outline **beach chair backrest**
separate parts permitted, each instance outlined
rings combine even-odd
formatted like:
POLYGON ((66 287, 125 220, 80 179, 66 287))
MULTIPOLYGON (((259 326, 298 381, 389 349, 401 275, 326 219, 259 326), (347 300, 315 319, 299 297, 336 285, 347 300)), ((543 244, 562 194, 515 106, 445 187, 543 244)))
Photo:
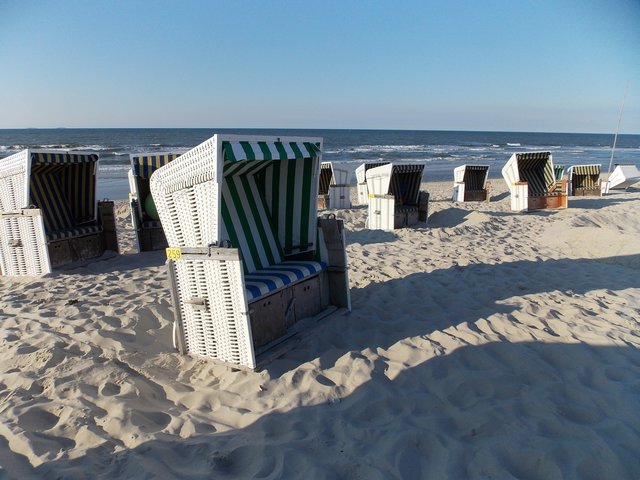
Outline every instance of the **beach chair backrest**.
POLYGON ((205 247, 214 244, 231 246, 240 249, 245 273, 250 273, 285 260, 290 256, 303 254, 313 256, 316 248, 318 179, 321 160, 321 139, 312 139, 216 135, 156 171, 151 177, 150 186, 169 246, 174 247, 205 247))
POLYGON ((589 189, 593 189, 599 187, 599 182, 601 167, 599 164, 593 164, 591 165, 577 165, 571 167, 572 171, 571 179, 572 189, 584 188, 589 189))
POLYGON ((323 162, 321 166, 320 172, 319 183, 319 188, 318 195, 327 195, 329 192, 329 187, 333 182, 333 173, 332 164, 328 162, 323 162))
POLYGON ((159 168, 167 164, 172 161, 180 155, 179 153, 166 153, 153 153, 131 154, 130 157, 131 164, 134 176, 145 179, 150 179, 151 175, 159 168))
POLYGON ((144 201, 150 193, 149 180, 152 174, 158 169, 179 157, 181 153, 171 152, 156 152, 152 153, 144 153, 130 154, 131 172, 130 183, 131 193, 137 197, 138 201, 138 212, 141 219, 144 215, 143 210, 144 201))
POLYGON ((30 203, 41 209, 46 232, 50 233, 73 229, 86 223, 95 222, 97 218, 96 203, 96 175, 98 159, 97 154, 36 152, 31 152, 31 168, 29 185, 30 197, 30 203))
POLYGON ((565 168, 564 165, 556 165, 554 166, 555 176, 556 180, 562 180, 564 177, 564 172, 565 168))
POLYGON ((397 205, 417 205, 419 192, 424 166, 423 164, 408 164, 406 165, 393 165, 391 179, 389 189, 389 193, 395 197, 397 205))
POLYGON ((470 191, 477 191, 484 190, 488 173, 489 166, 477 165, 466 165, 464 171, 463 181, 465 184, 465 190, 470 191))
POLYGON ((549 152, 532 152, 530 153, 517 153, 516 155, 518 174, 521 182, 528 182, 529 195, 544 195, 553 190, 556 184, 556 178, 551 155, 549 152))
POLYGON ((310 142, 223 142, 224 168, 223 201, 223 234, 229 234, 232 245, 242 250, 245 272, 250 273, 282 261, 282 257, 298 254, 315 250, 318 184, 320 146, 310 142), (233 196, 226 194, 227 188, 234 189, 233 196), (231 222, 234 211, 239 221, 231 222), (225 216, 225 208, 230 216, 225 216), (250 237, 254 240, 243 240, 250 237))

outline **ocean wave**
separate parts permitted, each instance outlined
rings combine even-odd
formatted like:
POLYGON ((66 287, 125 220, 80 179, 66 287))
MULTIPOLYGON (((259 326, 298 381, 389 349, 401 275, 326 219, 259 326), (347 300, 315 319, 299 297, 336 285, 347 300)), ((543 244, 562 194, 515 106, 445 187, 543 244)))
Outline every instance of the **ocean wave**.
POLYGON ((512 147, 519 147, 522 145, 519 143, 508 143, 505 145, 512 147))

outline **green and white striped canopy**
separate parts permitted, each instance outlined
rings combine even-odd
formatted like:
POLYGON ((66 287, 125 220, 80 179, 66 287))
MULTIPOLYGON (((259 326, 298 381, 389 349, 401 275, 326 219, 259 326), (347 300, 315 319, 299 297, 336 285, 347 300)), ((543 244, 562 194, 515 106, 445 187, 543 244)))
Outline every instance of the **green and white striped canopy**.
POLYGON ((315 250, 317 223, 317 180, 320 150, 317 144, 306 142, 223 142, 223 152, 224 156, 221 211, 226 237, 242 252, 245 272, 250 273, 280 262, 284 256, 315 250))

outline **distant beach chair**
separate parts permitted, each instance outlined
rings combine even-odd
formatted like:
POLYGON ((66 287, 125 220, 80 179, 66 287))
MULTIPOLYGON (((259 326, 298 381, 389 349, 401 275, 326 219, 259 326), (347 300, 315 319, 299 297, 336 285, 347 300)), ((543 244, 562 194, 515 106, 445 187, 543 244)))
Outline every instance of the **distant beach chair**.
POLYGON ((331 162, 322 162, 321 167, 319 180, 318 207, 321 209, 331 208, 332 209, 346 209, 351 208, 350 189, 351 189, 350 180, 350 172, 345 168, 340 168, 331 162))
POLYGON ((601 167, 599 164, 592 164, 588 165, 577 165, 571 166, 567 169, 568 181, 568 194, 571 196, 601 196, 601 183, 600 179, 601 167))
POLYGON ((488 198, 488 192, 486 186, 488 176, 489 166, 483 165, 462 165, 454 169, 454 183, 453 200, 462 202, 471 201, 486 201, 488 198))
POLYGON ((390 231, 394 229, 413 225, 421 221, 426 222, 428 214, 428 205, 429 193, 421 192, 420 188, 424 164, 389 164, 369 169, 366 173, 366 179, 368 186, 368 217, 367 221, 369 229, 378 229, 390 231))
POLYGON ((130 154, 131 169, 128 174, 130 190, 129 197, 132 223, 136 235, 139 252, 161 249, 168 246, 150 191, 149 181, 153 172, 178 157, 181 153, 167 152, 155 153, 144 153, 130 154))
POLYGON ((602 183, 602 189, 603 193, 607 193, 611 190, 625 190, 637 183, 640 182, 640 170, 635 165, 629 164, 616 164, 615 168, 608 177, 607 181, 602 183))
POLYGON ((69 263, 101 256, 106 250, 118 251, 113 201, 96 202, 98 155, 86 152, 25 149, 0 161, 0 265, 2 274, 7 276, 28 275, 43 275, 51 272, 52 268, 60 267, 69 263))
POLYGON ((555 176, 556 180, 560 180, 564 179, 565 169, 564 165, 556 165, 554 166, 555 176))
POLYGON ((567 208, 567 181, 563 179, 557 181, 551 153, 547 152, 529 152, 525 153, 514 153, 509 159, 502 170, 502 175, 509 188, 511 196, 511 211, 523 211, 543 209, 556 209, 567 208))
POLYGON ((389 164, 389 162, 367 162, 369 163, 364 163, 357 167, 355 171, 357 184, 357 201, 358 205, 368 205, 369 193, 366 180, 366 172, 370 169, 389 164))
POLYGON ((150 187, 168 242, 168 269, 175 312, 175 343, 180 352, 213 359, 235 366, 256 369, 258 356, 297 332, 302 332, 310 316, 316 320, 339 309, 351 309, 343 223, 333 217, 317 219, 317 198, 322 146, 322 138, 289 138, 215 135, 213 137, 160 168, 151 176, 150 187))

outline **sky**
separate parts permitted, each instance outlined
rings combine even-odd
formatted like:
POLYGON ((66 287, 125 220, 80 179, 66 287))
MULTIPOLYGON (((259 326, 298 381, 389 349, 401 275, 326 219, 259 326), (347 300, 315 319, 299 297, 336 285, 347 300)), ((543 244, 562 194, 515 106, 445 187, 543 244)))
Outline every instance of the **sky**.
POLYGON ((615 128, 628 84, 619 133, 640 134, 640 0, 361 0, 284 0, 172 1, 0 0, 0 128, 115 127, 320 128, 453 130, 611 133, 615 128))

